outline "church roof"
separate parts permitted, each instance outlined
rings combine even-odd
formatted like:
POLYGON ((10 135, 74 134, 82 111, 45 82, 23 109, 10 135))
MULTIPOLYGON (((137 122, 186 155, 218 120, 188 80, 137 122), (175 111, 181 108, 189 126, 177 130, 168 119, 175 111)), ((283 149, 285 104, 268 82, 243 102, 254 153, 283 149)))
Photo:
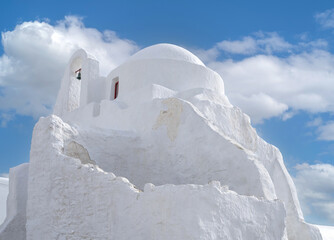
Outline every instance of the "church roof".
POLYGON ((182 61, 191 63, 199 65, 205 66, 201 60, 196 56, 189 51, 181 47, 171 44, 161 43, 163 44, 158 44, 150 46, 141 50, 132 56, 130 57, 128 61, 133 61, 151 59, 165 59, 182 61))

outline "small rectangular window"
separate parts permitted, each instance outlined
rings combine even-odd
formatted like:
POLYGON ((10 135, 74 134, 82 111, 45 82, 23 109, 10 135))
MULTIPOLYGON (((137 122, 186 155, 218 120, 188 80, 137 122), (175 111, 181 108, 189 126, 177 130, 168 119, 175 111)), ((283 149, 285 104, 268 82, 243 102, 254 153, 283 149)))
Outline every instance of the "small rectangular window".
POLYGON ((114 98, 115 100, 117 98, 118 94, 119 81, 118 80, 115 84, 114 98))
POLYGON ((119 89, 119 77, 116 77, 112 79, 111 85, 110 100, 113 100, 117 98, 118 97, 119 89))

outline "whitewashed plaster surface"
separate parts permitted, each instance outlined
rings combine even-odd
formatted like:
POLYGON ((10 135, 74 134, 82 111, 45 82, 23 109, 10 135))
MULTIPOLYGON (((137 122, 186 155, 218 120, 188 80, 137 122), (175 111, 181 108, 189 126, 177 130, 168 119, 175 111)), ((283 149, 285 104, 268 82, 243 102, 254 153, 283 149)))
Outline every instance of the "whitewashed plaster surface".
MULTIPOLYGON (((174 45, 163 44, 150 47, 139 52, 104 78, 98 75, 98 62, 81 50, 74 54, 64 75, 53 115, 39 120, 34 129, 29 167, 25 169, 29 176, 26 209, 27 215, 16 216, 21 221, 26 220, 26 237, 20 239, 14 231, 11 239, 21 240, 56 239, 231 239, 262 239, 317 240, 322 239, 318 228, 304 222, 294 184, 284 165, 282 156, 278 149, 262 140, 251 126, 249 117, 230 104, 224 93, 224 83, 219 75, 206 67, 198 58, 186 50, 174 45), (82 80, 78 83, 73 71, 82 67, 82 80), (119 96, 114 101, 115 79, 119 79, 119 96)), ((13 223, 18 228, 23 229, 22 223, 13 223)), ((13 195, 17 189, 13 186, 10 191, 13 195)), ((0 230, 0 240, 4 231, 0 230)))
POLYGON ((2 224, 5 219, 6 215, 6 204, 8 193, 8 178, 6 178, 0 177, 0 224, 2 224))

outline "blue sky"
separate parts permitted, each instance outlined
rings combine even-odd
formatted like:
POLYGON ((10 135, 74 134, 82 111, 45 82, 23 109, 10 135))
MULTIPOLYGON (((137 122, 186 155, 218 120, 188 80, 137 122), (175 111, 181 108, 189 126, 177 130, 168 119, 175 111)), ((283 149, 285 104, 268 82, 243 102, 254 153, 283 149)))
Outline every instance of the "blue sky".
POLYGON ((313 223, 334 225, 334 86, 334 4, 330 1, 188 1, 58 1, 12 1, 0 2, 0 29, 2 33, 2 43, 0 50, 0 173, 7 174, 10 168, 29 160, 30 143, 33 127, 39 117, 51 113, 64 67, 71 53, 81 46, 95 55, 102 64, 102 73, 106 74, 132 54, 142 48, 157 43, 166 42, 183 46, 196 54, 210 67, 222 75, 228 96, 232 103, 251 116, 253 124, 264 139, 280 148, 285 160, 286 166, 294 178, 299 194, 306 220, 313 223))

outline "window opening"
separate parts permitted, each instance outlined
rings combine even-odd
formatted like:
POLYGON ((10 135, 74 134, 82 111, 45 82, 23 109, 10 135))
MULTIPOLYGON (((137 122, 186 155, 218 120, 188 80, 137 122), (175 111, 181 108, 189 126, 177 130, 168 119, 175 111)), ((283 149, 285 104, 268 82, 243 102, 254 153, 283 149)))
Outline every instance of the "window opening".
POLYGON ((81 68, 75 71, 76 77, 76 79, 81 80, 81 68))
POLYGON ((118 80, 115 84, 114 97, 114 99, 116 99, 118 95, 119 83, 119 82, 118 80))

